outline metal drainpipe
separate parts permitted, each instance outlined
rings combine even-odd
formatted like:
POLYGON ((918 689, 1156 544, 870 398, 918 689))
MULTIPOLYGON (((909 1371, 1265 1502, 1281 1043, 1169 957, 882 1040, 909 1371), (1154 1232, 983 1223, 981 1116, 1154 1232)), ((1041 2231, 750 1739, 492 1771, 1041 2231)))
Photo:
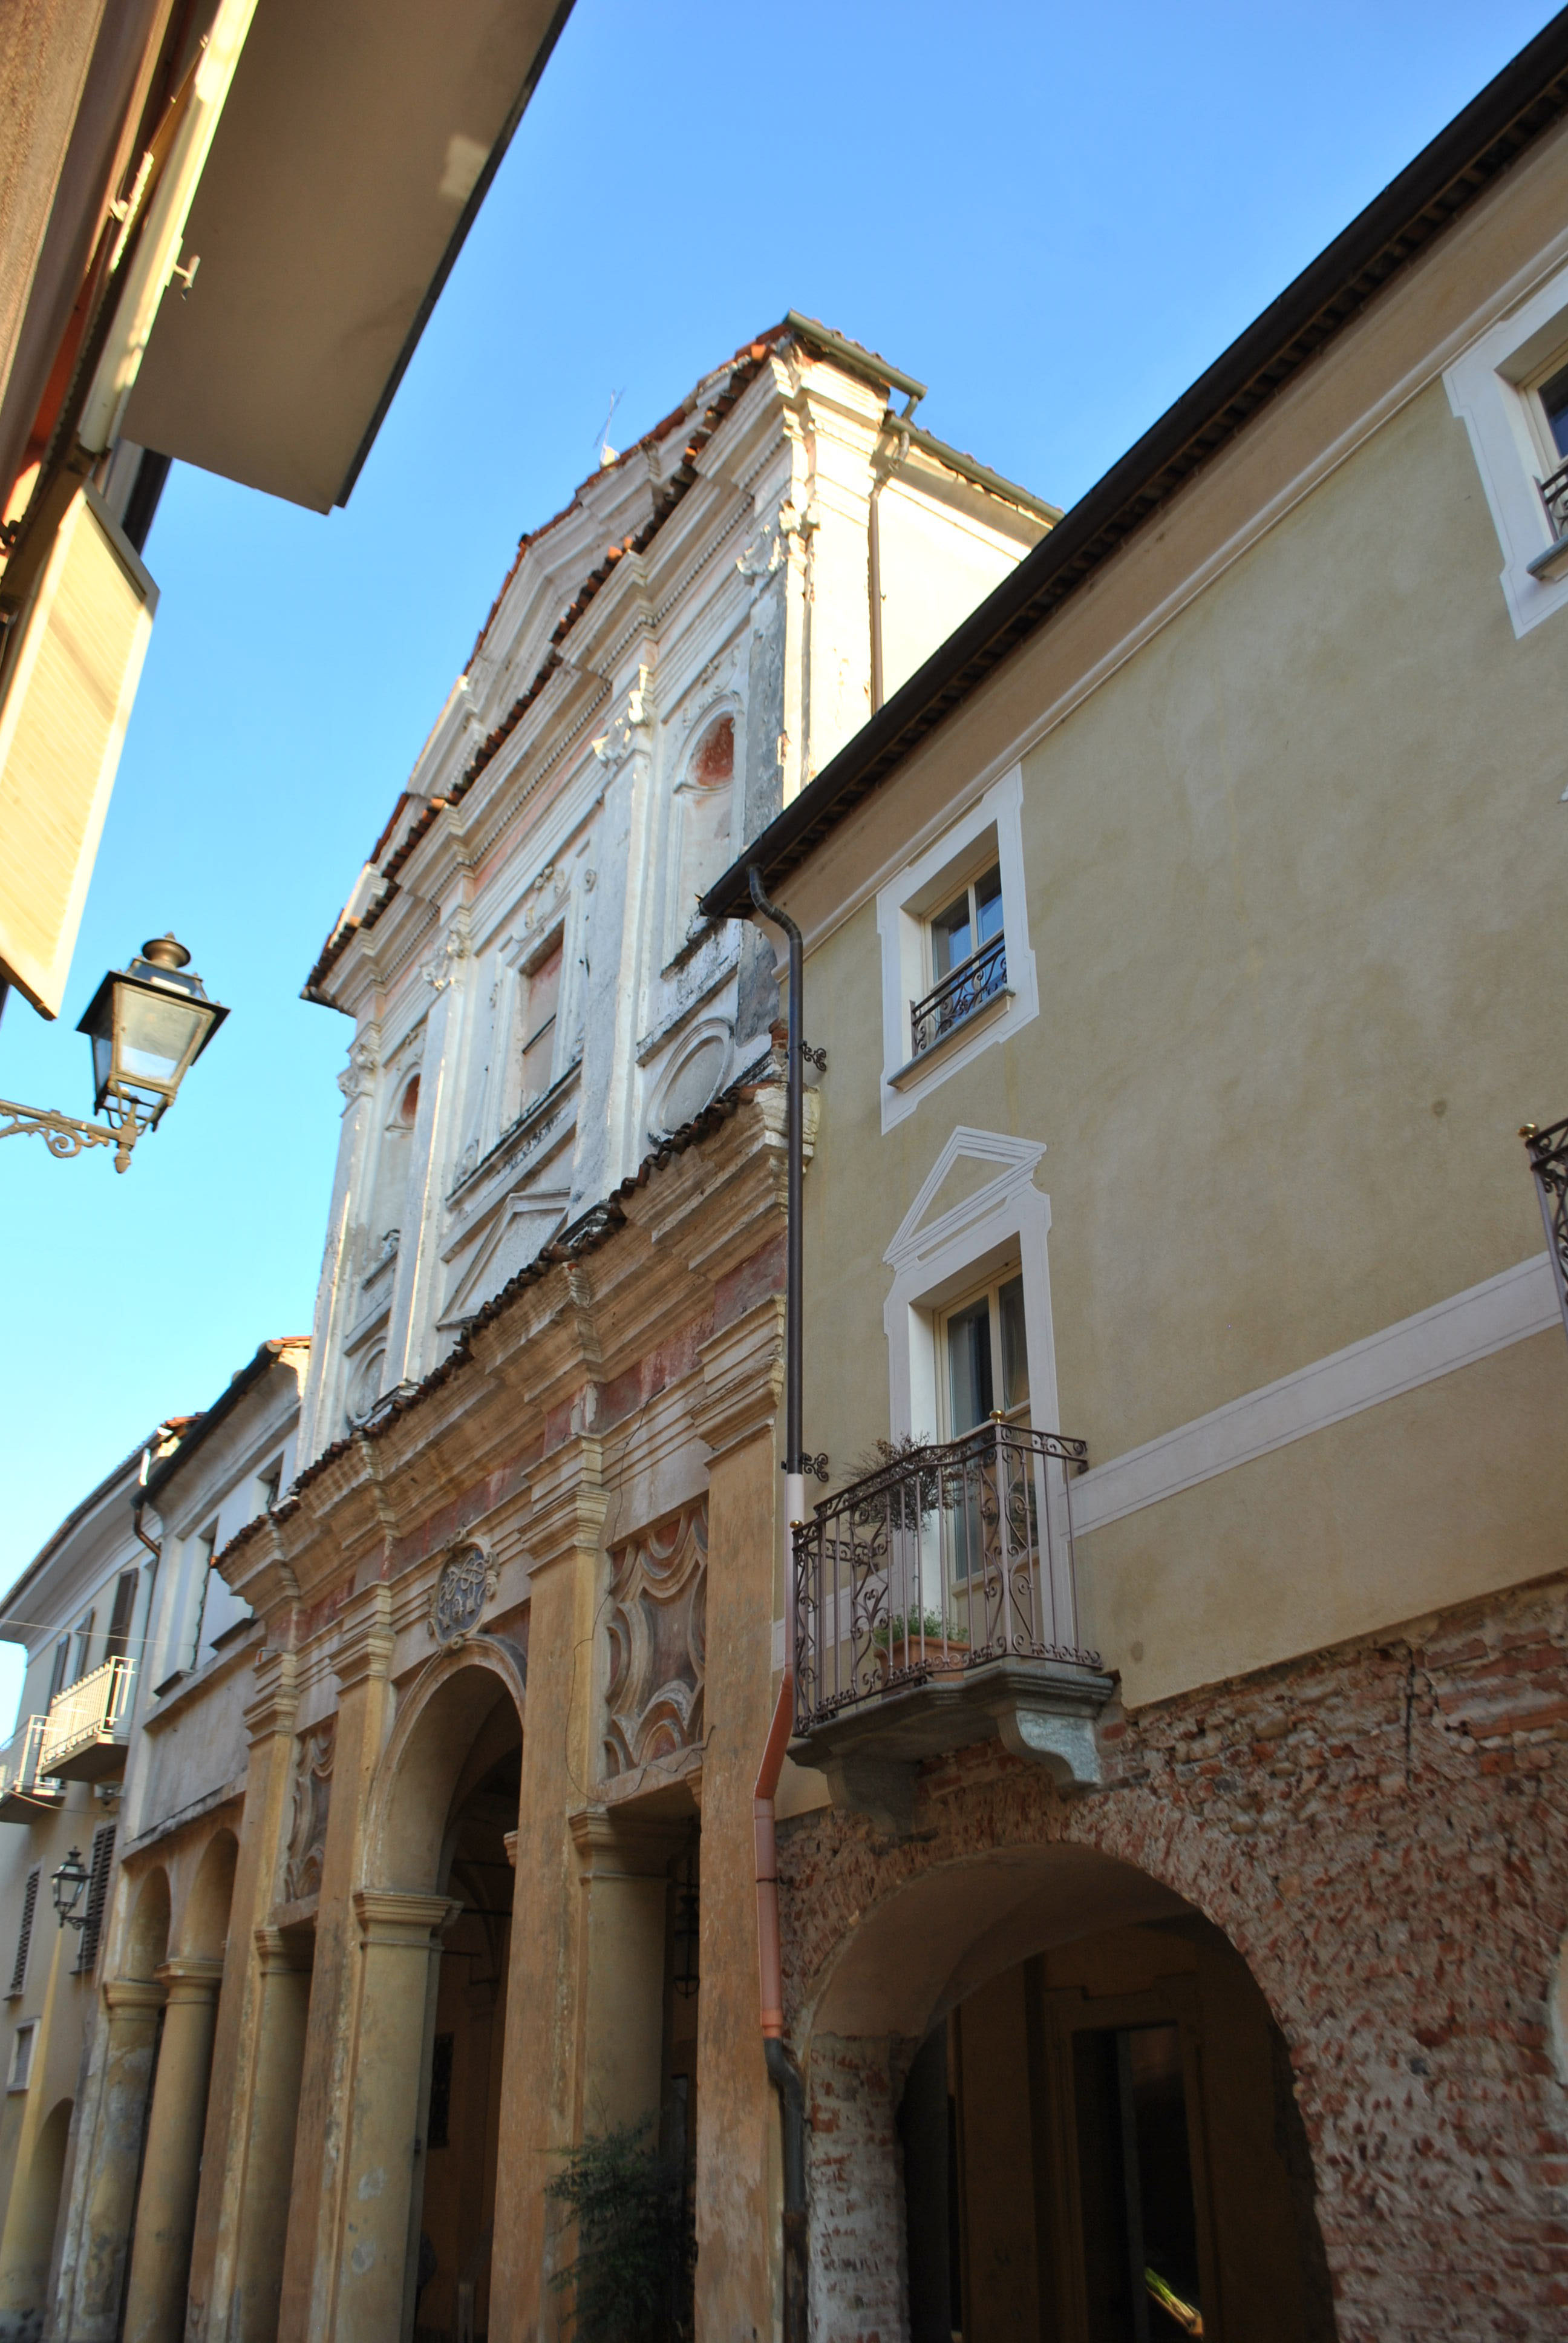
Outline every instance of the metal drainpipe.
MULTIPOLYGON (((807 2343, 808 2325, 804 2093, 801 2076, 784 2042, 774 1797, 793 1721, 795 1624, 793 1551, 787 1559, 785 1659, 779 1691, 753 1795, 761 2023, 768 2075, 779 2101, 783 2179, 782 2236, 783 2343, 807 2343)), ((803 1128, 803 938, 793 920, 768 900, 756 866, 748 874, 756 911, 785 933, 789 947, 786 1139, 788 1194, 786 1302, 786 1516, 791 1530, 805 1518, 806 1460, 803 1437, 803 1238, 801 1222, 803 1128)))

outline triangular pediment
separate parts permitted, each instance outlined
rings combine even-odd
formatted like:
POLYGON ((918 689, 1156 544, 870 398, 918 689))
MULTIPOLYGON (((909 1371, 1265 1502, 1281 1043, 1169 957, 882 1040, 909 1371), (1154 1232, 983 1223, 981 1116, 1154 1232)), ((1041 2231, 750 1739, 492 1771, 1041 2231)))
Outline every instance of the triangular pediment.
POLYGON ((490 1231, 457 1282, 440 1322, 446 1328, 471 1317, 520 1271, 531 1262, 564 1223, 569 1199, 567 1191, 531 1191, 508 1196, 490 1231))
POLYGON ((1046 1151, 1045 1142, 959 1125, 950 1135, 883 1257, 895 1271, 960 1234, 967 1224, 988 1216, 1009 1192, 1032 1183, 1033 1172, 1046 1151))

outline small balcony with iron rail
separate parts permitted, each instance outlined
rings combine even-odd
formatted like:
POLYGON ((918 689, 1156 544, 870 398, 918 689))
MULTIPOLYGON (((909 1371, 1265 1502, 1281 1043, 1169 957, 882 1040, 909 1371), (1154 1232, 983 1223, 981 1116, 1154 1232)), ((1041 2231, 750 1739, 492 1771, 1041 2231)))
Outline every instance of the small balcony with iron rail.
POLYGON ((129 1735, 135 1662, 126 1657, 114 1657, 59 1693, 49 1706, 39 1761, 41 1770, 59 1780, 96 1782, 117 1777, 125 1771, 129 1735))
POLYGON ((1537 484, 1553 540, 1544 550, 1527 564, 1532 576, 1549 581, 1561 576, 1568 566, 1568 461, 1564 461, 1537 484))
POLYGON ((0 1755, 0 1822, 29 1823, 60 1808, 64 1801, 65 1784, 42 1771, 40 1762, 47 1719, 36 1715, 29 1718, 0 1755))
POLYGON ((1097 1654, 1080 1645, 1070 1483, 1088 1464, 1085 1443, 996 1418, 950 1443, 914 1443, 814 1509, 813 1520, 796 1528, 793 1543, 796 1708, 793 1757, 826 1774, 835 1803, 866 1812, 895 1831, 912 1825, 915 1769, 920 1760, 995 1735, 1018 1756, 1044 1765, 1063 1789, 1086 1787, 1101 1779, 1094 1721, 1115 1689, 1097 1654))
POLYGON ((922 1059, 992 1004, 1010 995, 1005 933, 999 931, 949 973, 925 997, 910 1005, 911 1062, 922 1059))

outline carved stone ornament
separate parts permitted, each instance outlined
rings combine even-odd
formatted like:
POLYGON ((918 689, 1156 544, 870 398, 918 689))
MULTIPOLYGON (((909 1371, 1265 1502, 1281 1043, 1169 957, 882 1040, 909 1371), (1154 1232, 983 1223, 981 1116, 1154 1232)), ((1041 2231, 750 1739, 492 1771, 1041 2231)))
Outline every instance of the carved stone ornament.
POLYGON ((485 1608, 497 1591, 498 1575, 482 1546, 467 1542, 453 1551, 445 1563, 432 1594, 427 1623, 431 1638, 445 1649, 462 1644, 477 1627, 485 1608))
POLYGON ((683 1508, 675 1517, 618 1548, 612 1557, 604 1759, 607 1778, 673 1758, 701 1745, 704 1735, 705 1621, 708 1538, 706 1496, 683 1508))
POLYGON ((791 501, 783 503, 776 519, 767 523, 736 559, 736 568, 742 577, 761 580, 773 574, 792 554, 804 552, 804 540, 818 526, 815 511, 799 512, 791 501))
POLYGON ((336 1079, 346 1100, 352 1102, 370 1091, 380 1064, 378 1028, 372 1022, 350 1047, 347 1064, 336 1079))
POLYGON ((424 981, 437 994, 455 982, 459 964, 471 954, 467 910, 459 912, 430 958, 419 969, 424 981))
POLYGON ((638 668, 637 682, 628 694, 623 706, 610 722, 605 733, 591 743, 599 763, 614 769, 623 762, 638 745, 638 736, 653 720, 649 668, 643 664, 638 668))
POLYGON ((320 1726, 299 1736, 293 1792, 293 1812, 284 1878, 284 1901, 292 1904, 319 1894, 329 1808, 334 1755, 336 1718, 332 1716, 320 1726))

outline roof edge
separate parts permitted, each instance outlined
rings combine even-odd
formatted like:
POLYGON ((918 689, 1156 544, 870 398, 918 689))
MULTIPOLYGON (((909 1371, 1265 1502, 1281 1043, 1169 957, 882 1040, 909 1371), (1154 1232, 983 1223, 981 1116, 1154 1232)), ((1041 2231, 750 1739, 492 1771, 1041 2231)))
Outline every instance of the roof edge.
POLYGON ((1568 9, 1563 9, 1496 75, 1275 299, 1103 476, 742 854, 703 897, 699 909, 711 919, 750 916, 749 870, 771 886, 782 880, 984 681, 985 678, 1207 464, 1392 281, 1568 113, 1568 9))

